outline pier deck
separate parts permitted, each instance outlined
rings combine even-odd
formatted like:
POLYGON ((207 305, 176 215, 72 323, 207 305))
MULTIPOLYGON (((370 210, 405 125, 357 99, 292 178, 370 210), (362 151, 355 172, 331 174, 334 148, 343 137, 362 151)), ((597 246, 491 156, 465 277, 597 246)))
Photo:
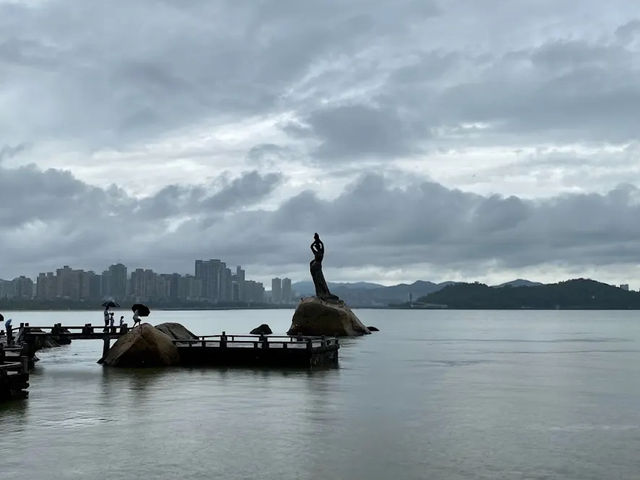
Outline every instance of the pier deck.
POLYGON ((0 401, 22 398, 28 397, 27 387, 29 387, 28 358, 22 354, 22 349, 14 347, 5 347, 4 344, 0 344, 0 401))
POLYGON ((237 335, 223 335, 204 336, 191 340, 174 340, 184 365, 256 366, 280 366, 303 367, 336 366, 338 361, 339 340, 334 337, 301 337, 279 336, 237 335))
MULTIPOLYGON (((193 366, 201 365, 234 366, 303 367, 336 366, 338 361, 339 340, 334 337, 281 336, 245 335, 228 335, 224 332, 220 335, 201 336, 196 339, 187 339, 172 340, 179 352, 182 364, 193 366)), ((116 339, 130 331, 127 326, 115 327, 94 326, 90 324, 79 326, 65 326, 58 324, 52 326, 31 326, 27 324, 21 324, 17 340, 22 343, 29 354, 33 355, 46 338, 50 337, 59 341, 78 340, 103 340, 103 353, 102 358, 106 357, 112 339, 116 339)))

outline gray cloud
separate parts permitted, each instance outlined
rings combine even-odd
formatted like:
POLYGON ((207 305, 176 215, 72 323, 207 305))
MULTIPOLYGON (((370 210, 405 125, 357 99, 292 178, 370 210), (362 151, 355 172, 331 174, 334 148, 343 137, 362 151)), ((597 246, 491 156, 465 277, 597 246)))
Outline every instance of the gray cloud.
POLYGON ((360 105, 345 105, 313 112, 307 120, 311 127, 321 142, 314 154, 320 158, 356 160, 363 157, 387 158, 410 153, 414 147, 414 142, 419 139, 427 139, 428 131, 425 127, 421 132, 418 126, 411 125, 403 119, 393 110, 360 105))
POLYGON ((104 5, 54 0, 24 3, 0 1, 0 67, 3 83, 0 98, 0 243, 10 261, 2 267, 8 273, 33 273, 65 263, 94 268, 118 260, 177 271, 197 257, 219 256, 266 271, 305 266, 309 234, 320 230, 331 248, 330 261, 354 271, 366 264, 386 270, 424 263, 438 270, 480 271, 487 263, 507 270, 552 263, 573 268, 609 264, 633 265, 637 256, 637 138, 640 103, 640 20, 629 2, 576 2, 549 0, 539 2, 395 1, 308 2, 271 0, 249 4, 220 0, 177 3, 157 0, 120 1, 104 5), (124 180, 150 173, 143 196, 124 180), (97 188, 88 179, 114 178, 114 186, 97 188), (519 186, 532 185, 525 197, 519 186))
POLYGON ((291 197, 274 210, 263 210, 258 203, 280 183, 281 177, 250 172, 236 179, 217 178, 217 187, 173 185, 147 198, 135 199, 115 187, 104 190, 84 184, 66 172, 32 168, 2 169, 0 217, 4 227, 0 235, 0 245, 6 255, 2 275, 31 274, 65 263, 85 268, 98 268, 120 259, 132 267, 142 265, 161 271, 190 271, 193 258, 218 257, 261 271, 293 266, 304 279, 310 235, 317 230, 324 237, 328 251, 327 264, 344 268, 381 268, 408 267, 418 262, 430 264, 433 272, 465 267, 474 269, 489 263, 508 270, 550 264, 587 268, 617 262, 634 262, 640 254, 640 228, 635 220, 640 216, 640 188, 624 184, 606 194, 584 194, 564 195, 542 200, 524 200, 516 197, 482 196, 443 187, 436 183, 417 180, 403 188, 393 187, 387 179, 375 174, 364 175, 333 200, 322 200, 309 190, 291 197))

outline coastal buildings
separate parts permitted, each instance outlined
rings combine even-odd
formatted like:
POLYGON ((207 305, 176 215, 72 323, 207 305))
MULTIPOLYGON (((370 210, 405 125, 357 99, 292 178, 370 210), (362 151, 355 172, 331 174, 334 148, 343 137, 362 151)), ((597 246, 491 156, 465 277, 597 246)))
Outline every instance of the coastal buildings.
POLYGON ((271 286, 271 304, 287 305, 293 302, 293 293, 292 288, 291 279, 287 278, 282 278, 277 277, 272 279, 271 286))
POLYGON ((40 301, 64 300, 75 301, 95 301, 110 298, 120 301, 130 300, 138 302, 153 301, 165 303, 200 302, 211 305, 254 304, 261 304, 265 302, 265 290, 262 283, 246 279, 246 271, 237 265, 233 272, 221 259, 195 260, 194 274, 158 273, 151 269, 137 268, 129 272, 128 267, 121 263, 111 265, 100 274, 90 271, 72 268, 66 265, 53 272, 41 272, 34 283, 30 278, 23 276, 10 280, 0 280, 0 298, 23 299, 34 299, 40 301))

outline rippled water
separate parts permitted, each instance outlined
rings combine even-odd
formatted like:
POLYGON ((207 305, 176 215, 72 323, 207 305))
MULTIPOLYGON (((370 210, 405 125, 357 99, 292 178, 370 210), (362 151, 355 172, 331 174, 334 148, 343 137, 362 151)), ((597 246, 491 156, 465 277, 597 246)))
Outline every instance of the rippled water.
MULTIPOLYGON (((366 337, 342 341, 339 369, 319 371, 203 368, 151 370, 106 369, 95 363, 101 353, 102 341, 75 341, 72 345, 39 353, 41 359, 32 375, 29 400, 0 405, 0 479, 186 478, 349 479, 517 479, 640 479, 640 323, 637 312, 519 311, 423 311, 359 310, 358 315, 366 324, 379 326, 381 332, 366 337)), ((291 310, 260 311, 152 312, 151 322, 179 321, 198 334, 244 333, 261 323, 269 323, 275 333, 282 333, 290 326, 291 310)), ((14 322, 82 324, 103 319, 101 311, 89 312, 11 312, 14 322)))

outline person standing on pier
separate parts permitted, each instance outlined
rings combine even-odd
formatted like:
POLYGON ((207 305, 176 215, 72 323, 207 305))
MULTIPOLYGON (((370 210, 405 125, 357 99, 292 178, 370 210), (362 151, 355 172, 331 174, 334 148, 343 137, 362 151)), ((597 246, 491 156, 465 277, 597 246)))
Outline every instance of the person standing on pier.
POLYGON ((123 314, 120 318, 119 322, 119 326, 122 327, 124 322, 124 316, 123 314))
POLYGON ((140 325, 141 321, 140 316, 139 318, 138 310, 135 310, 133 316, 133 324, 132 328, 136 326, 136 324, 140 325))
POLYGON ((106 332, 108 331, 109 323, 109 317, 110 319, 109 311, 109 307, 107 306, 105 306, 104 315, 104 332, 106 332))
POLYGON ((110 312, 109 317, 109 324, 111 331, 113 331, 114 325, 114 312, 110 312))
POLYGON ((10 317, 5 323, 6 334, 7 338, 7 345, 10 346, 13 344, 12 320, 10 317))

